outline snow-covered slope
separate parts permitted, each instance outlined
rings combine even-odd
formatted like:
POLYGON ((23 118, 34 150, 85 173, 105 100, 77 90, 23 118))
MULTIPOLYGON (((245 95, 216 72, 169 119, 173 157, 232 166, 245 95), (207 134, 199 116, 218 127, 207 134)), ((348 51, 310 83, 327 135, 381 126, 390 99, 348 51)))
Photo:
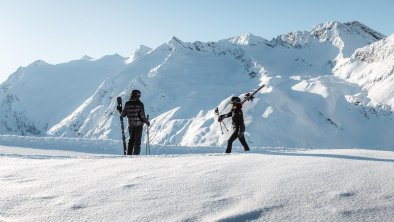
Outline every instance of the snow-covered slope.
POLYGON ((7 81, 0 85, 0 117, 1 121, 0 128, 0 132, 24 135, 45 135, 47 130, 70 114, 93 93, 105 79, 118 72, 125 66, 124 61, 125 59, 118 55, 111 55, 95 60, 84 58, 66 63, 62 64, 52 65, 39 60, 26 67, 20 67, 7 81))
MULTIPOLYGON (((352 98, 356 95, 367 96, 368 90, 333 73, 333 68, 345 63, 355 50, 381 40, 384 36, 358 22, 345 23, 329 22, 314 27, 310 32, 293 32, 279 36, 269 41, 249 33, 244 35, 215 42, 184 42, 174 37, 168 42, 153 49, 142 46, 128 59, 123 59, 113 72, 103 81, 97 82, 90 94, 75 92, 82 95, 71 104, 64 100, 62 104, 66 107, 54 121, 45 121, 50 123, 42 132, 52 136, 80 137, 108 139, 120 139, 119 116, 115 108, 116 96, 122 96, 126 101, 132 89, 136 88, 141 90, 147 113, 153 118, 151 130, 151 143, 188 146, 205 146, 225 144, 230 132, 225 132, 223 136, 213 111, 217 106, 222 113, 229 111, 228 101, 233 95, 241 96, 263 84, 268 85, 257 94, 255 100, 244 105, 248 141, 253 146, 289 146, 346 147, 350 146, 373 147, 392 147, 393 143, 388 139, 394 130, 391 113, 391 106, 387 109, 365 105, 361 106, 354 105, 352 98)), ((0 117, 2 124, 1 132, 19 134, 10 122, 15 122, 16 118, 8 114, 0 117)), ((1 93, 2 101, 14 101, 19 94, 1 93)), ((1 86, 4 92, 20 82, 10 80, 1 86)), ((40 118, 30 116, 23 120, 24 125, 31 122, 35 127, 40 118)), ((20 112, 18 107, 8 106, 8 113, 20 112)), ((49 112, 45 110, 39 113, 47 117, 49 112)), ((226 121, 227 127, 231 126, 231 122, 226 121)), ((43 101, 36 101, 41 106, 43 101)), ((24 89, 23 93, 31 93, 24 89)))
POLYGON ((384 39, 359 49, 355 51, 351 57, 345 60, 334 69, 334 74, 348 81, 359 85, 366 91, 366 95, 360 95, 354 98, 353 97, 354 102, 366 105, 377 106, 385 106, 394 107, 394 34, 384 39))
POLYGON ((394 195, 393 191, 394 169, 394 153, 387 151, 357 150, 331 150, 287 151, 272 149, 262 149, 254 153, 244 154, 221 154, 167 155, 146 156, 125 158, 121 156, 89 155, 82 153, 21 148, 0 146, 0 210, 0 221, 18 221, 22 222, 45 221, 281 221, 363 221, 390 222, 394 216, 394 195))

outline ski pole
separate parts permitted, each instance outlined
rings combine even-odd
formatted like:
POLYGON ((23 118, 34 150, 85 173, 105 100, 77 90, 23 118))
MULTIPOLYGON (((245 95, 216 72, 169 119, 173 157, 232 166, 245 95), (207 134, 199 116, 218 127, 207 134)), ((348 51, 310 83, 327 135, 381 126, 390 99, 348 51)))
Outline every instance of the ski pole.
POLYGON ((225 128, 226 130, 227 132, 228 130, 228 129, 225 124, 224 122, 221 122, 225 128))
MULTIPOLYGON (((225 134, 223 132, 222 125, 222 123, 225 128, 227 132, 228 130, 224 122, 221 121, 219 122, 220 124, 222 134, 225 134)), ((215 113, 219 118, 220 116, 219 112, 218 107, 217 107, 214 112, 215 112, 215 113)))
MULTIPOLYGON (((219 118, 219 112, 218 107, 217 107, 214 112, 219 118)), ((222 135, 223 133, 224 135, 222 127, 222 123, 220 120, 219 122, 222 135)))
MULTIPOLYGON (((149 126, 147 126, 147 132, 146 130, 147 135, 146 144, 146 155, 148 155, 149 154, 150 156, 150 152, 149 139, 149 126)), ((149 115, 147 115, 147 120, 149 120, 149 115)))
POLYGON ((150 145, 149 132, 149 128, 148 126, 147 132, 148 146, 148 150, 149 156, 151 153, 150 149, 150 145))
POLYGON ((224 134, 223 131, 221 121, 220 124, 221 133, 224 134))

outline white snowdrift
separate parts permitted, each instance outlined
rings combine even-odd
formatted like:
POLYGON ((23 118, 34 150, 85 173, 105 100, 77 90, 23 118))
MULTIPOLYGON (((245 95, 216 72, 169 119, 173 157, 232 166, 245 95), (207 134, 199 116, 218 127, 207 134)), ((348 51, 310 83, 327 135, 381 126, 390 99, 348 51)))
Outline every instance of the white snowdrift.
POLYGON ((391 221, 394 216, 394 152, 351 149, 345 150, 333 150, 287 151, 266 148, 256 153, 225 155, 227 154, 160 155, 132 157, 101 155, 91 155, 58 151, 37 150, 0 146, 0 221, 240 221, 391 221))

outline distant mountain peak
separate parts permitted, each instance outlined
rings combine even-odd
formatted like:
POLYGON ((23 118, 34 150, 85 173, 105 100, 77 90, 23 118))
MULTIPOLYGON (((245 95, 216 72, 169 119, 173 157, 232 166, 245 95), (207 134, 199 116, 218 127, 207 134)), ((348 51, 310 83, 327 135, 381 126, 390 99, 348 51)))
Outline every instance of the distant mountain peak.
POLYGON ((42 60, 37 60, 35 61, 29 65, 27 66, 30 67, 39 66, 46 65, 50 65, 48 63, 42 60))
POLYGON ((115 53, 116 54, 106 55, 104 56, 99 59, 100 60, 125 60, 127 59, 119 54, 115 53))
POLYGON ((337 21, 332 21, 330 22, 323 23, 314 27, 311 32, 312 35, 322 40, 333 40, 331 38, 342 37, 347 34, 359 35, 369 39, 372 41, 377 41, 382 39, 386 37, 386 36, 372 29, 358 21, 354 21, 346 23, 342 23, 337 21))
POLYGON ((267 42, 267 40, 261 37, 254 35, 251 33, 245 33, 243 35, 228 39, 230 40, 228 41, 234 44, 244 45, 253 46, 261 44, 267 42))
POLYGON ((307 42, 310 35, 310 33, 305 31, 304 32, 298 31, 296 32, 292 32, 282 35, 279 36, 276 41, 277 43, 279 42, 283 44, 281 45, 287 45, 282 43, 287 43, 291 45, 293 47, 298 47, 306 43, 307 42))
POLYGON ((170 49, 180 48, 178 47, 187 48, 187 44, 178 38, 174 36, 173 36, 169 42, 167 44, 172 48, 170 49))
POLYGON ((87 55, 85 55, 80 59, 83 60, 92 60, 95 59, 87 55))
POLYGON ((153 49, 145 45, 141 44, 137 50, 135 51, 138 52, 149 51, 153 49))
POLYGON ((315 44, 318 42, 322 43, 323 42, 328 43, 339 49, 341 57, 350 57, 356 49, 375 42, 384 38, 386 36, 372 29, 358 21, 354 21, 346 23, 342 23, 337 21, 330 21, 314 26, 310 32, 304 31, 291 32, 287 34, 281 35, 271 41, 272 46, 278 45, 286 47, 303 47, 304 45, 315 44))
POLYGON ((359 29, 369 34, 375 38, 377 40, 375 41, 380 40, 386 37, 384 34, 380 33, 365 25, 358 21, 354 21, 346 23, 343 24, 349 27, 354 27, 359 29))
POLYGON ((126 60, 126 64, 128 64, 132 62, 139 57, 140 57, 146 54, 153 49, 149 47, 141 44, 134 52, 133 55, 126 60))

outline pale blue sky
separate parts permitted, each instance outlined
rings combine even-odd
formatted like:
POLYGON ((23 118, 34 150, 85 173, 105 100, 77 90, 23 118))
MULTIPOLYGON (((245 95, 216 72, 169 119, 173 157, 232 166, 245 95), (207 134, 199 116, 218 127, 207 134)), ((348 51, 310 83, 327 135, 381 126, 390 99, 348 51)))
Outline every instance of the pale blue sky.
POLYGON ((130 56, 139 45, 143 44, 153 48, 168 41, 173 35, 184 41, 214 41, 239 35, 249 32, 270 40, 274 37, 292 31, 310 31, 314 25, 329 21, 347 22, 357 20, 374 29, 386 35, 394 34, 394 0, 242 0, 132 0, 4 0, 0 0, 0 83, 20 66, 25 66, 40 58, 50 63, 61 63, 88 55, 95 58, 99 58, 105 55, 117 53, 125 57, 130 56))

